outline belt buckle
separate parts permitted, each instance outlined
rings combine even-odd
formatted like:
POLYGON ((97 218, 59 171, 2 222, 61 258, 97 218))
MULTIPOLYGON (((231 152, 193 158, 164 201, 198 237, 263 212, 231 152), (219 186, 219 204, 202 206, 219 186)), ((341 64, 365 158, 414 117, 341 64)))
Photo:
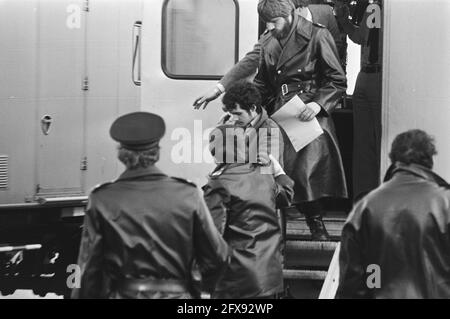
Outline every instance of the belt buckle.
POLYGON ((281 87, 282 95, 285 96, 289 92, 287 84, 283 84, 281 87))

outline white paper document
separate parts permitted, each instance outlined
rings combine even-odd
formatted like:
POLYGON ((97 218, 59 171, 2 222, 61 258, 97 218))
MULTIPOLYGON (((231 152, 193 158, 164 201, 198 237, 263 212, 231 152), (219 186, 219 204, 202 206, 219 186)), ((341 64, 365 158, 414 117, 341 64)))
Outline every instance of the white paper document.
POLYGON ((321 126, 316 118, 308 122, 300 121, 298 117, 300 113, 306 106, 302 100, 296 95, 292 99, 275 112, 271 117, 286 133, 290 140, 296 152, 299 151, 323 133, 321 126))

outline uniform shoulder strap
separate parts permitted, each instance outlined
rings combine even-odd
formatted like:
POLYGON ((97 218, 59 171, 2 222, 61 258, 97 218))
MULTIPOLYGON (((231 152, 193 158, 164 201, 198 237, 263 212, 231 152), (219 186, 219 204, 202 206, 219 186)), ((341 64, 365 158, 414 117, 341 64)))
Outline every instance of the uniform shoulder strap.
POLYGON ((169 177, 175 180, 184 184, 186 184, 193 187, 197 188, 197 185, 191 181, 181 178, 177 177, 170 176, 172 177, 169 177))
POLYGON ((91 193, 94 193, 101 189, 102 189, 107 186, 112 184, 116 182, 114 181, 108 181, 110 182, 106 182, 98 184, 92 188, 91 193))
POLYGON ((313 25, 321 28, 326 28, 324 25, 316 22, 313 22, 313 25))

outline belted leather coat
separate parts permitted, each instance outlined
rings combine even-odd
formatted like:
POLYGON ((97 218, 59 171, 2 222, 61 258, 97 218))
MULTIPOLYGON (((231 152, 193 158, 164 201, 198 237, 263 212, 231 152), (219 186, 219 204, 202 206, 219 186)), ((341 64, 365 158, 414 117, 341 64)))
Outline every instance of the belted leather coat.
POLYGON ((261 40, 261 53, 259 71, 255 78, 255 82, 263 95, 263 104, 270 116, 295 95, 299 96, 304 103, 315 102, 320 105, 321 110, 316 116, 325 133, 298 152, 295 151, 287 136, 283 133, 285 142, 284 153, 284 167, 286 172, 295 182, 295 202, 312 201, 324 197, 347 197, 347 192, 344 171, 336 134, 331 114, 345 92, 346 88, 346 76, 340 64, 335 43, 329 31, 321 25, 310 22, 295 13, 292 26, 284 47, 268 31, 261 40))

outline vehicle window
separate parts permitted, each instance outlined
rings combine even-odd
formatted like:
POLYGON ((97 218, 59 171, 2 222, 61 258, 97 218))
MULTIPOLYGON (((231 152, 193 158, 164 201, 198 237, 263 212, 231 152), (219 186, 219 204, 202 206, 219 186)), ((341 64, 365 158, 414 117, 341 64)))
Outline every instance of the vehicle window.
POLYGON ((237 62, 238 42, 238 6, 236 1, 232 0, 167 0, 163 6, 162 25, 162 68, 166 75, 172 78, 191 78, 218 79, 237 62))

